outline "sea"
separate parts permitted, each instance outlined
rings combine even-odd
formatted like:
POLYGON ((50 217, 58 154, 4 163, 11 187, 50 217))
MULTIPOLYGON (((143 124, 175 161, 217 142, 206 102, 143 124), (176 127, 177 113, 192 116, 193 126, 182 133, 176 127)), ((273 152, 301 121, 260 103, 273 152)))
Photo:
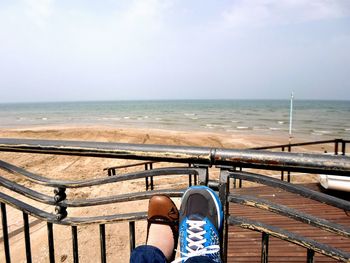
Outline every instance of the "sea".
MULTIPOLYGON (((288 137, 290 124, 290 100, 152 100, 148 101, 105 101, 71 102, 23 103, 0 103, 0 128, 25 128, 41 126, 74 125, 104 125, 119 128, 131 127, 136 128, 152 128, 170 130, 201 131, 208 131, 232 134, 243 134, 241 133, 275 135, 288 137)), ((306 100, 294 100, 292 115, 292 137, 319 139, 332 139, 337 138, 350 139, 350 101, 328 101, 306 100)))

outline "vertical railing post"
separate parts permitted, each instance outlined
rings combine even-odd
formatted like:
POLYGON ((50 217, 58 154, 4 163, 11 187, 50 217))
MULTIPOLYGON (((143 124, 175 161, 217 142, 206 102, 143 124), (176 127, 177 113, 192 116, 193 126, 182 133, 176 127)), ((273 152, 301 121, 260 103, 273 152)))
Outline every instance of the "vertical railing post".
MULTIPOLYGON (((239 179, 239 188, 242 188, 242 179, 239 179)), ((240 167, 239 169, 240 173, 242 171, 242 167, 240 167)))
POLYGON ((130 253, 132 252, 135 247, 135 223, 134 221, 130 221, 129 224, 129 230, 130 246, 130 253))
MULTIPOLYGON (((290 182, 291 178, 291 174, 289 170, 287 172, 287 182, 290 182)), ((289 143, 288 148, 288 152, 291 152, 291 146, 289 143)))
POLYGON ((74 263, 78 263, 79 261, 79 257, 78 244, 77 227, 78 226, 73 226, 71 227, 72 231, 72 239, 73 255, 73 259, 74 263))
POLYGON ((269 235, 264 232, 262 234, 261 254, 261 263, 268 263, 268 253, 269 239, 269 235))
POLYGON ((49 255, 49 259, 50 263, 55 263, 55 259, 54 246, 53 229, 53 224, 49 222, 47 222, 47 229, 48 237, 49 255))
POLYGON ((220 251, 223 262, 227 262, 228 237, 228 225, 227 221, 229 210, 229 204, 227 200, 227 197, 229 193, 229 175, 228 171, 221 168, 220 170, 219 187, 219 198, 222 204, 223 208, 223 212, 224 216, 223 221, 223 227, 220 234, 220 243, 221 251, 220 251))
MULTIPOLYGON (((282 169, 281 174, 281 181, 284 181, 284 172, 282 169)), ((283 145, 281 150, 282 150, 283 153, 285 151, 285 147, 283 145)))
POLYGON ((31 263, 32 261, 31 252, 30 235, 29 223, 28 214, 24 212, 23 213, 23 217, 24 229, 25 245, 26 253, 26 257, 27 263, 31 263))
POLYGON ((307 249, 307 263, 313 263, 314 261, 314 254, 315 252, 311 249, 307 249))
POLYGON ((3 238, 5 257, 6 263, 10 263, 11 261, 10 257, 9 240, 8 232, 7 217, 6 207, 5 203, 2 203, 1 201, 1 214, 2 222, 3 238))
MULTIPOLYGON (((188 181, 189 179, 188 184, 189 187, 192 186, 192 174, 189 174, 189 175, 188 181)), ((188 163, 188 167, 191 167, 191 163, 188 163)))
MULTIPOLYGON (((152 190, 154 190, 154 186, 153 177, 153 176, 150 177, 151 189, 152 190)), ((151 163, 149 163, 149 169, 152 170, 153 170, 153 164, 151 163)))
POLYGON ((345 155, 346 153, 346 143, 343 139, 342 142, 342 148, 341 152, 342 150, 342 155, 345 155))
POLYGON ((101 224, 99 225, 100 233, 100 242, 101 258, 101 263, 106 263, 106 247, 105 230, 105 224, 101 224))
MULTIPOLYGON (((149 187, 149 177, 145 177, 146 191, 148 191, 149 187)), ((147 169, 148 171, 148 165, 146 164, 144 166, 146 171, 147 169)))
POLYGON ((338 155, 338 144, 339 140, 337 138, 334 142, 334 154, 337 155, 338 155))

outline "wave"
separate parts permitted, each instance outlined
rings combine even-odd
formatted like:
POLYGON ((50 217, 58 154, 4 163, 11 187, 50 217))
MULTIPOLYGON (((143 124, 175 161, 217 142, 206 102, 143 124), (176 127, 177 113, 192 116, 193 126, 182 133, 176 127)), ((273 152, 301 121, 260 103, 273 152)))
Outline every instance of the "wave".
POLYGON ((330 134, 333 132, 326 130, 312 130, 312 132, 319 134, 330 134))

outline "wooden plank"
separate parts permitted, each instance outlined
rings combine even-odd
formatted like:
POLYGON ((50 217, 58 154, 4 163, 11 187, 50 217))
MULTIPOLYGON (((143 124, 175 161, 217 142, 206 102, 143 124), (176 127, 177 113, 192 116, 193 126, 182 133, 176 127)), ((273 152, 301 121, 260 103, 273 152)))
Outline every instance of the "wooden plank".
MULTIPOLYGON (((230 192, 235 194, 250 195, 268 200, 275 203, 284 205, 311 215, 325 219, 335 223, 350 227, 350 213, 343 210, 296 195, 282 190, 265 186, 230 189, 230 192)), ((342 250, 346 252, 350 252, 350 239, 334 234, 295 220, 256 208, 235 204, 230 204, 229 209, 229 214, 263 222, 270 225, 279 227, 292 232, 342 250)), ((228 230, 228 253, 227 262, 260 262, 261 258, 261 233, 259 233, 233 226, 230 226, 228 230)), ((269 262, 306 262, 307 250, 301 247, 276 238, 270 237, 269 244, 269 262)), ((316 253, 314 259, 315 262, 338 262, 330 258, 316 253)), ((320 190, 316 184, 303 185, 315 190, 320 190)))

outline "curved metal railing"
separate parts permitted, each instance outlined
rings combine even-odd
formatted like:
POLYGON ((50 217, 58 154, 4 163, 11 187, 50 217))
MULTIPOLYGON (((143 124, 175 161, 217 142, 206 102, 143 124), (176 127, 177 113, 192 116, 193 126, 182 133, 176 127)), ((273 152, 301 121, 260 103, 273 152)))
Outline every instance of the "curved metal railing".
MULTIPOLYGON (((226 200, 225 214, 226 220, 225 231, 227 236, 228 226, 230 225, 252 230, 262 233, 262 241, 261 262, 268 262, 268 251, 269 235, 284 240, 307 249, 307 262, 314 262, 314 256, 315 252, 343 262, 350 262, 350 253, 299 235, 281 228, 263 223, 258 221, 230 214, 228 204, 233 203, 256 208, 286 217, 332 233, 346 238, 350 238, 350 227, 331 222, 288 207, 288 206, 277 204, 267 200, 253 196, 232 194, 229 189, 230 179, 237 179, 244 180, 279 189, 311 199, 315 201, 327 204, 345 211, 350 211, 350 202, 345 200, 324 194, 299 185, 295 185, 267 176, 251 173, 225 170, 221 173, 219 190, 221 198, 226 200)), ((224 242, 224 249, 227 249, 227 239, 224 242)))
POLYGON ((267 200, 245 195, 236 195, 229 192, 230 180, 245 180, 281 189, 348 211, 350 210, 350 203, 344 200, 317 192, 303 187, 262 175, 232 170, 236 167, 272 170, 284 170, 300 172, 333 174, 345 176, 350 174, 350 158, 346 156, 334 156, 314 154, 305 154, 285 152, 280 153, 255 150, 241 150, 200 147, 168 146, 162 145, 146 145, 88 142, 39 140, 7 139, 0 139, 0 151, 67 155, 123 159, 144 160, 148 163, 159 162, 169 162, 177 164, 189 164, 195 167, 166 167, 116 175, 111 172, 108 176, 95 179, 81 180, 57 180, 33 173, 9 163, 0 160, 0 168, 12 174, 44 187, 53 188, 53 196, 29 188, 0 175, 0 186, 38 202, 55 207, 55 213, 51 213, 20 200, 6 193, 0 193, 4 249, 6 262, 10 262, 9 236, 6 213, 6 204, 23 212, 25 243, 27 262, 31 262, 31 255, 30 236, 28 214, 47 223, 49 255, 50 262, 55 262, 53 224, 59 224, 71 226, 72 232, 73 256, 74 262, 79 262, 77 226, 88 224, 99 224, 100 235, 101 262, 106 262, 105 224, 120 222, 129 222, 130 249, 135 248, 135 221, 146 219, 146 212, 141 212, 77 217, 69 216, 66 209, 80 207, 88 207, 148 199, 155 194, 166 194, 173 197, 180 197, 185 189, 171 189, 144 191, 132 193, 127 193, 87 199, 79 198, 71 199, 66 196, 66 189, 73 190, 84 187, 93 187, 145 178, 165 176, 184 175, 197 177, 200 184, 210 185, 214 187, 218 186, 219 194, 225 208, 226 216, 226 223, 223 237, 224 259, 227 254, 227 233, 228 225, 235 225, 263 233, 262 254, 262 262, 268 262, 268 239, 270 235, 299 245, 307 249, 307 260, 311 263, 315 252, 346 262, 350 260, 349 253, 343 251, 273 226, 228 214, 228 204, 233 203, 254 207, 285 216, 344 237, 349 238, 350 228, 287 207, 282 205, 274 204, 267 200), (220 169, 220 182, 209 181, 208 167, 215 166, 220 169))

